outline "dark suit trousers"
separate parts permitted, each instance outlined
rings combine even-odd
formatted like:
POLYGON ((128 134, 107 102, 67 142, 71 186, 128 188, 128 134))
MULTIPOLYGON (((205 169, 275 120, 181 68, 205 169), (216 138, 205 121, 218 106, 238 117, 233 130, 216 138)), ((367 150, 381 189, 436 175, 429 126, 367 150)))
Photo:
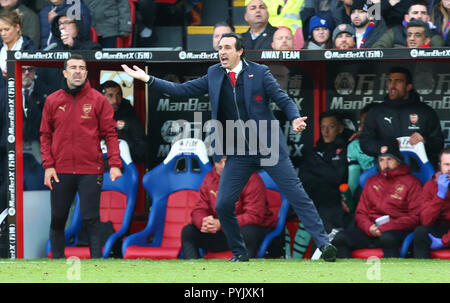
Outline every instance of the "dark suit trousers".
POLYGON ((314 240, 318 248, 329 243, 328 236, 324 229, 322 221, 318 214, 313 202, 306 193, 301 183, 289 158, 280 159, 276 165, 260 167, 260 157, 256 156, 228 156, 224 170, 220 180, 216 207, 216 211, 227 239, 228 244, 234 255, 246 254, 247 250, 240 229, 235 212, 235 204, 238 200, 240 194, 247 183, 252 173, 261 168, 265 170, 279 187, 281 191, 286 197, 292 206, 297 215, 314 240))

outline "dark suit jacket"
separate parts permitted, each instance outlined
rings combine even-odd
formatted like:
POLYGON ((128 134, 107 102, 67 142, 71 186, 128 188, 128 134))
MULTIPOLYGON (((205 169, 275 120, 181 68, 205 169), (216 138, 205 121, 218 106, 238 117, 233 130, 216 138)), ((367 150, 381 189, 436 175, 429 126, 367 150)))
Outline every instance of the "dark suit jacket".
POLYGON ((263 33, 262 33, 254 40, 252 40, 250 32, 250 29, 246 32, 242 34, 242 37, 244 41, 244 49, 249 50, 255 50, 272 49, 273 34, 274 34, 277 29, 277 28, 272 26, 268 23, 263 33))
MULTIPOLYGON (((292 121, 300 116, 299 110, 293 101, 280 87, 267 66, 243 60, 243 69, 238 77, 243 77, 245 102, 246 107, 250 120, 254 120, 259 127, 262 121, 266 121, 267 130, 267 135, 264 142, 272 142, 271 129, 271 125, 275 122, 278 127, 279 141, 279 148, 280 158, 289 156, 289 150, 286 143, 286 140, 278 125, 278 121, 270 108, 270 101, 275 102, 278 106, 285 114, 290 121, 292 121)), ((208 93, 210 100, 212 112, 212 119, 217 121, 219 109, 219 101, 222 85, 226 72, 219 63, 208 68, 207 74, 197 79, 180 84, 167 81, 151 76, 149 82, 149 88, 177 97, 192 97, 202 95, 208 93)), ((260 138, 266 134, 258 132, 260 138)))

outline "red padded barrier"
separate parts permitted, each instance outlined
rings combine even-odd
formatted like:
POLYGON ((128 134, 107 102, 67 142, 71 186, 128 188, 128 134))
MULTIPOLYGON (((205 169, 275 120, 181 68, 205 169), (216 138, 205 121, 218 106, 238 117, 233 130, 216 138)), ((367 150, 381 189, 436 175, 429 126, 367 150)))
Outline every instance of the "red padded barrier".
POLYGON ((230 259, 233 257, 233 253, 230 251, 225 251, 221 252, 208 252, 204 257, 204 259, 230 259))
MULTIPOLYGON (((77 257, 81 259, 90 259, 90 254, 89 247, 70 247, 66 246, 65 249, 65 257, 68 258, 73 257, 77 257)), ((52 258, 52 252, 50 252, 48 257, 51 258, 52 258)), ((102 250, 103 252, 103 247, 102 250)))
POLYGON ((433 259, 450 259, 450 249, 442 249, 444 250, 431 251, 430 257, 433 259))
POLYGON ((384 257, 384 254, 381 248, 376 248, 374 249, 360 249, 352 251, 352 257, 355 258, 363 259, 367 259, 371 257, 375 257, 382 258, 384 257))

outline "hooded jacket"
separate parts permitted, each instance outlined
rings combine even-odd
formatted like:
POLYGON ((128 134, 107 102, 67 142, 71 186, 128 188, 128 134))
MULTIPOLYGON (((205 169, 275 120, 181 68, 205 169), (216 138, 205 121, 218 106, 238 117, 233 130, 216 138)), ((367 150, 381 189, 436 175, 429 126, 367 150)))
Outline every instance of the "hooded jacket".
MULTIPOLYGON (((256 225, 266 227, 274 227, 276 224, 274 217, 268 205, 266 198, 266 188, 260 176, 255 172, 250 178, 247 184, 242 191, 236 206, 235 210, 238 222, 240 226, 251 225, 256 225)), ((199 199, 191 213, 192 223, 199 229, 201 229, 203 218, 211 215, 215 218, 218 218, 216 211, 216 201, 220 178, 214 167, 205 177, 200 189, 199 199)))
MULTIPOLYGON (((435 225, 442 226, 446 226, 450 227, 450 194, 449 192, 444 200, 437 195, 438 187, 437 181, 442 172, 438 171, 433 176, 430 180, 425 183, 420 199, 422 202, 422 206, 420 214, 420 223, 425 226, 431 226, 435 225)), ((446 247, 450 246, 450 232, 445 235, 442 238, 443 243, 446 247)))
POLYGON ((415 227, 419 225, 419 217, 421 202, 420 196, 422 189, 420 181, 411 173, 409 167, 404 163, 392 170, 385 170, 368 179, 365 185, 355 212, 355 218, 358 228, 365 232, 368 236, 372 236, 369 231, 370 226, 374 225, 376 219, 385 215, 390 215, 390 222, 377 227, 382 232, 392 230, 397 230, 412 231, 415 227))
POLYGON ((84 26, 84 22, 83 19, 75 20, 75 23, 78 29, 78 35, 74 39, 74 45, 71 47, 65 45, 61 39, 61 35, 58 22, 61 17, 66 15, 67 11, 68 10, 61 12, 61 14, 53 18, 51 26, 51 31, 54 38, 56 42, 49 45, 45 50, 101 50, 102 48, 100 44, 91 41, 90 36, 86 36, 86 34, 83 30, 84 26))
POLYGON ((105 139, 108 152, 109 167, 122 167, 118 142, 118 136, 115 130, 115 122, 113 118, 113 109, 106 98, 99 92, 91 87, 87 80, 84 86, 74 96, 65 89, 61 89, 49 95, 44 105, 40 130, 42 164, 45 169, 53 167, 57 173, 74 174, 104 174, 103 158, 99 140, 105 139))
POLYGON ((440 120, 435 111, 429 106, 421 101, 419 96, 415 90, 410 90, 408 100, 391 100, 386 96, 384 102, 373 107, 369 112, 366 118, 362 132, 359 138, 361 147, 363 152, 371 156, 377 157, 381 145, 384 140, 396 138, 404 136, 409 136, 416 132, 420 133, 425 138, 425 146, 428 157, 432 163, 437 163, 437 156, 443 147, 444 138, 441 129, 440 120))

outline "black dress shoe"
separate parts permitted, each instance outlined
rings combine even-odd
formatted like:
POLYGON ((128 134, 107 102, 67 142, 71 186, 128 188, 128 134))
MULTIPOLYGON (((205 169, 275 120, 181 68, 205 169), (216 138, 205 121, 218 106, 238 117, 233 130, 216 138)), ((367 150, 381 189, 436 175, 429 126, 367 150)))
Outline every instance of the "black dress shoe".
POLYGON ((322 257, 324 260, 325 261, 330 262, 334 262, 336 259, 337 252, 337 248, 331 244, 329 244, 324 246, 320 249, 322 252, 322 257))
POLYGON ((246 255, 235 255, 228 261, 233 262, 248 262, 249 260, 249 259, 248 255, 244 254, 246 255))

